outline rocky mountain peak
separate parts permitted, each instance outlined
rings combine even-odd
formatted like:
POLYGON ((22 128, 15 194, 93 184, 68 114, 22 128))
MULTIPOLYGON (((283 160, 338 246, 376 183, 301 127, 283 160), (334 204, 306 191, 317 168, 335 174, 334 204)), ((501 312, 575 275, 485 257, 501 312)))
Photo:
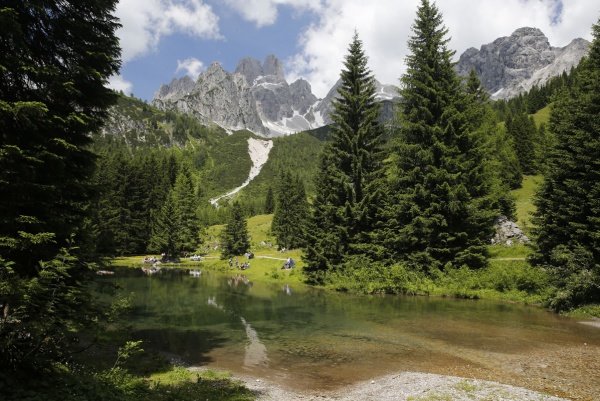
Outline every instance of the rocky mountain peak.
POLYGON ((590 43, 583 40, 575 41, 563 48, 552 47, 543 32, 537 28, 525 27, 516 30, 509 37, 502 37, 489 44, 482 45, 480 49, 470 48, 461 55, 455 68, 460 76, 467 76, 472 67, 477 72, 483 85, 494 99, 508 99, 530 89, 534 85, 543 84, 550 77, 558 75, 576 65, 586 53, 590 43))
POLYGON ((159 89, 155 94, 154 97, 162 98, 166 99, 177 95, 183 93, 188 93, 194 89, 195 83, 191 77, 186 75, 180 79, 174 78, 173 79, 170 84, 164 85, 166 84, 161 85, 159 89))
POLYGON ((250 57, 246 57, 239 61, 237 67, 235 71, 236 74, 240 74, 245 77, 247 82, 248 86, 252 86, 255 81, 259 76, 263 75, 262 66, 259 60, 250 57))
POLYGON ((285 81, 283 67, 280 61, 273 55, 268 55, 261 65, 260 61, 251 57, 246 57, 239 61, 235 73, 240 74, 245 77, 249 87, 256 84, 256 80, 260 78, 265 81, 272 82, 278 82, 285 81))
POLYGON ((272 76, 281 81, 285 80, 282 63, 273 55, 268 55, 265 59, 263 63, 263 75, 272 76))

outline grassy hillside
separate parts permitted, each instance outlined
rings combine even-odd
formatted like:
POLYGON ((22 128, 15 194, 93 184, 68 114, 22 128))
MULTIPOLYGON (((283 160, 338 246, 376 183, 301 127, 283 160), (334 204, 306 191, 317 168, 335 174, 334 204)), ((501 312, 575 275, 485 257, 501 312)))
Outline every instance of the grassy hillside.
POLYGON ((530 233, 532 214, 535 210, 535 206, 533 204, 533 197, 537 188, 543 180, 542 176, 537 175, 535 176, 524 176, 522 188, 512 191, 512 193, 516 200, 517 216, 517 223, 524 231, 528 236, 530 233))
POLYGON ((239 131, 225 137, 210 147, 210 152, 208 156, 208 161, 200 173, 200 182, 203 187, 203 191, 205 200, 225 193, 239 186, 247 179, 252 163, 248 151, 248 140, 253 134, 248 131, 239 131))
POLYGON ((269 159, 262 169, 260 173, 242 192, 243 196, 249 198, 264 197, 269 186, 274 187, 277 183, 277 179, 281 171, 289 170, 294 174, 298 174, 300 178, 304 181, 306 188, 308 194, 314 193, 314 189, 312 177, 316 174, 318 158, 324 142, 305 132, 273 139, 273 148, 269 155, 269 159))
POLYGON ((542 123, 546 123, 546 125, 549 121, 550 115, 550 106, 545 107, 534 114, 533 115, 534 120, 537 126, 539 127, 542 123))

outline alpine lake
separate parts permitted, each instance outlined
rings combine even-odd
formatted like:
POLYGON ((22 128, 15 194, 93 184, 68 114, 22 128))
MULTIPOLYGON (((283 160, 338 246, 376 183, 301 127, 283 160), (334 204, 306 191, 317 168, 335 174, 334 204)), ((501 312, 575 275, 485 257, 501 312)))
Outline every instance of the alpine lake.
POLYGON ((133 325, 132 339, 143 340, 143 348, 155 350, 187 366, 202 366, 269 380, 294 389, 315 389, 330 390, 398 371, 414 371, 490 380, 569 398, 593 400, 600 396, 600 328, 597 321, 582 321, 560 316, 538 307, 478 300, 381 295, 377 296, 360 296, 321 290, 310 287, 254 282, 238 272, 226 275, 218 272, 180 269, 161 269, 151 275, 139 268, 116 267, 114 275, 99 277, 100 282, 117 282, 125 294, 134 293, 130 320, 133 325))

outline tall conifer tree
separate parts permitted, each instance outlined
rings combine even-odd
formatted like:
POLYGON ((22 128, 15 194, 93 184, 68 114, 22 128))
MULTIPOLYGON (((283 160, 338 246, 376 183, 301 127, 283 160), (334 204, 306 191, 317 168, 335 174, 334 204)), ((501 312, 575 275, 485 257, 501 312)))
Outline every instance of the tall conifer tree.
POLYGON ((167 197, 160 210, 154 217, 152 232, 148 249, 152 252, 164 254, 168 258, 178 257, 179 253, 180 233, 176 213, 175 197, 172 191, 167 197))
POLYGON ((250 246, 248 234, 247 223, 241 204, 237 201, 234 201, 230 211, 230 215, 227 223, 221 234, 222 258, 225 259, 234 256, 243 254, 247 252, 250 246))
POLYGON ((5 383, 12 383, 26 375, 44 375, 55 366, 52 362, 66 362, 73 354, 74 338, 79 338, 77 333, 98 322, 99 315, 84 280, 90 270, 83 259, 79 260, 63 249, 72 248, 72 234, 77 233, 76 244, 82 244, 80 238, 88 235, 85 224, 94 193, 92 186, 95 158, 89 146, 91 142, 90 132, 98 131, 107 117, 109 107, 116 102, 116 94, 107 87, 109 77, 118 74, 120 49, 115 32, 120 25, 113 15, 118 0, 74 1, 30 0, 3 0, 0 7, 0 194, 0 302, 3 312, 0 327, 0 361, 5 383), (21 372, 14 379, 9 374, 16 370, 21 372))
POLYGON ((118 40, 114 34, 119 24, 111 14, 115 7, 117 0, 93 2, 89 1, 71 2, 6 0, 0 7, 0 114, 0 170, 2 174, 0 187, 0 253, 5 258, 16 262, 20 272, 27 276, 36 274, 38 261, 54 257, 83 221, 86 205, 92 193, 90 183, 94 169, 95 158, 88 146, 92 142, 88 133, 99 129, 107 115, 107 110, 116 100, 116 94, 106 87, 109 77, 117 73, 120 65, 118 40))
POLYGON ((286 170, 281 173, 277 190, 277 200, 272 223, 271 230, 279 247, 290 249, 298 248, 304 245, 304 241, 306 230, 306 222, 309 212, 309 207, 306 195, 304 184, 298 176, 294 177, 290 171, 286 170))
POLYGON ((532 117, 529 116, 524 112, 513 114, 506 119, 506 127, 508 134, 512 137, 514 149, 518 159, 520 167, 523 173, 529 175, 534 174, 538 171, 536 155, 537 152, 536 145, 539 141, 537 130, 532 117))
POLYGON ((264 213, 267 214, 272 214, 275 210, 275 199, 273 189, 270 185, 269 187, 266 196, 265 202, 264 213))
POLYGON ((188 165, 183 163, 173 189, 173 193, 175 204, 176 219, 179 231, 179 235, 177 247, 180 252, 187 251, 195 251, 199 243, 199 220, 196 214, 198 204, 191 174, 188 165))
POLYGON ((600 302, 600 64, 600 19, 592 28, 593 40, 588 56, 580 63, 577 73, 572 76, 573 82, 570 88, 564 87, 556 97, 551 112, 549 128, 556 137, 556 144, 547 162, 547 174, 535 201, 537 208, 535 219, 536 254, 533 260, 539 264, 551 267, 556 274, 559 290, 553 302, 554 309, 563 309, 583 303, 600 302))
POLYGON ((322 281, 324 272, 334 268, 341 268, 345 257, 351 254, 364 252, 364 245, 369 242, 369 236, 373 226, 374 207, 378 202, 373 198, 380 193, 371 188, 377 181, 381 168, 382 153, 381 148, 382 128, 379 123, 380 106, 375 101, 375 82, 371 72, 367 66, 367 59, 357 33, 355 33, 344 62, 338 94, 333 102, 334 110, 331 115, 334 122, 331 133, 332 141, 324 149, 320 159, 320 164, 316 179, 317 194, 314 200, 312 222, 305 258, 307 263, 305 270, 313 282, 322 281))
POLYGON ((407 72, 401 79, 401 99, 398 110, 398 131, 390 166, 390 190, 393 195, 392 204, 387 210, 387 226, 383 233, 383 243, 394 259, 406 260, 415 267, 427 270, 452 265, 477 267, 485 264, 485 245, 493 232, 493 223, 499 211, 494 209, 489 180, 491 171, 485 164, 485 141, 480 131, 469 125, 467 118, 471 114, 469 98, 454 70, 452 60, 454 52, 448 49, 447 29, 443 25, 442 16, 435 5, 428 0, 422 0, 412 27, 413 33, 407 44, 410 52, 406 59, 407 72))

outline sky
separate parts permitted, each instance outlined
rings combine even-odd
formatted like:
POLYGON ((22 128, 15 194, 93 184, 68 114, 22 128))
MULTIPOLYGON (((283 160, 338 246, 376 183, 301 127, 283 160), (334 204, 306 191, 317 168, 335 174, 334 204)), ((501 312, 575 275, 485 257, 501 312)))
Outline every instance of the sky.
MULTIPOLYGON (((172 79, 190 75, 194 80, 214 62, 218 62, 226 71, 234 72, 239 61, 247 56, 262 61, 269 55, 275 55, 283 65, 288 84, 301 77, 309 82, 315 95, 322 99, 338 79, 355 30, 363 44, 363 49, 368 59, 368 67, 382 84, 397 84, 405 69, 404 61, 407 55, 407 45, 421 0, 120 0, 115 11, 122 26, 117 32, 122 50, 120 75, 111 77, 109 86, 150 102, 161 84, 168 84, 172 79)), ((454 50, 456 59, 469 47, 479 48, 499 38, 509 36, 517 29, 523 27, 537 27, 546 35, 552 47, 564 47, 577 37, 592 40, 591 29, 600 19, 600 3, 596 0, 438 0, 433 2, 442 14, 444 26, 448 29, 449 49, 454 50)))

